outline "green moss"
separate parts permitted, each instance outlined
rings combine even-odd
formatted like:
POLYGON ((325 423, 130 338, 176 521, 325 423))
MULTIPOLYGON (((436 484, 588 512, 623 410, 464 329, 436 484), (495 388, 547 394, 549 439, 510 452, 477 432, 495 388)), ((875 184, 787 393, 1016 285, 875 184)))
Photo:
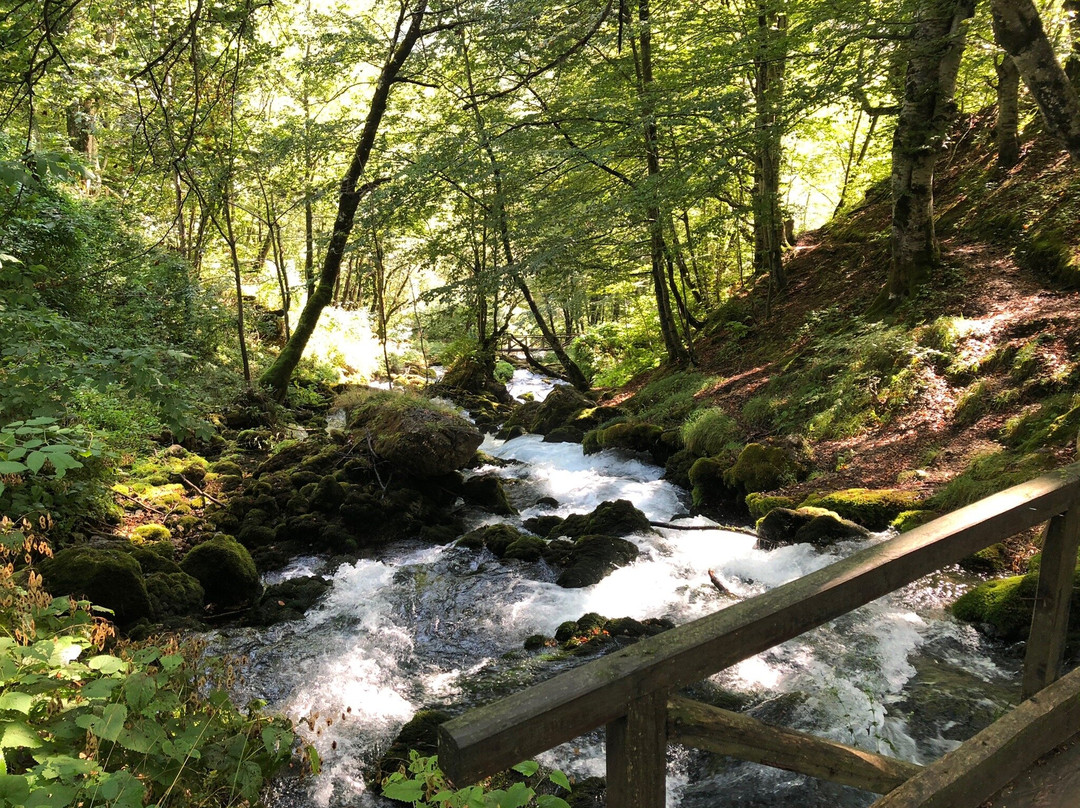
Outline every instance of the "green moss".
POLYGON ((900 512, 890 523, 890 527, 901 533, 906 532, 912 529, 928 522, 940 515, 938 512, 930 510, 913 509, 900 512))
POLYGON ((133 530, 131 538, 134 543, 142 543, 163 541, 167 541, 171 539, 171 531, 162 525, 151 523, 141 525, 133 530))
POLYGON ((237 463, 226 460, 219 460, 211 465, 209 470, 216 474, 226 476, 242 476, 243 473, 241 468, 237 463))
POLYGON ((700 458, 691 466, 687 476, 692 486, 692 498, 694 506, 698 508, 732 498, 733 490, 726 482, 724 473, 732 462, 732 457, 715 457, 711 458, 700 458))
POLYGON ((961 560, 959 564, 962 568, 970 572, 987 575, 1000 574, 1009 567, 1009 554, 1005 544, 997 543, 975 553, 961 560))
POLYGON ((795 482, 797 474, 797 466, 788 452, 784 448, 757 443, 750 443, 743 449, 734 465, 724 473, 724 480, 729 487, 739 489, 747 493, 759 492, 774 489, 786 483, 795 482))
POLYGON ((523 535, 507 546, 503 557, 509 559, 516 559, 524 561, 538 561, 542 556, 547 545, 544 540, 535 536, 523 535))
POLYGON ((151 615, 152 610, 139 564, 131 555, 119 550, 77 547, 60 550, 53 558, 42 561, 38 567, 47 590, 55 596, 73 595, 86 597, 95 604, 113 610, 118 623, 127 624, 151 615))
POLYGON ((746 495, 745 502, 752 518, 758 520, 775 508, 785 508, 794 509, 798 504, 793 498, 784 496, 770 496, 757 492, 746 495))
POLYGON ((190 550, 180 563, 181 569, 199 581, 204 589, 207 600, 220 606, 233 606, 253 600, 261 594, 262 587, 256 567, 248 550, 230 536, 219 534, 210 540, 198 545, 190 550))
POLYGON ((626 405, 641 419, 664 426, 679 426, 696 407, 696 396, 707 386, 715 383, 716 379, 693 371, 680 371, 652 380, 638 391, 626 405))
POLYGON ((1031 574, 984 582, 963 595, 953 604, 952 611, 957 618, 964 621, 989 624, 996 635, 1007 641, 1023 639, 1029 631, 1038 577, 1031 574))
POLYGON ((144 575, 159 572, 171 573, 180 571, 180 567, 174 559, 174 550, 170 542, 159 542, 161 543, 137 545, 130 548, 130 554, 139 565, 144 575))
POLYGON ((648 423, 638 422, 636 423, 621 423, 597 430, 596 439, 601 448, 610 449, 622 449, 641 452, 652 452, 661 440, 664 431, 661 427, 648 423))
POLYGON ((718 407, 709 407, 694 412, 681 428, 681 435, 685 448, 699 456, 714 456, 727 449, 736 449, 743 441, 742 431, 736 421, 722 409, 718 407))
POLYGON ((916 509, 920 502, 919 496, 913 492, 896 489, 873 489, 856 488, 824 494, 814 494, 805 499, 801 506, 816 506, 831 510, 843 517, 875 531, 885 530, 901 512, 916 509))
POLYGON ((198 613, 202 609, 205 591, 197 579, 181 571, 174 572, 156 572, 148 575, 145 582, 149 599, 152 607, 154 616, 158 619, 171 616, 179 616, 198 613))
POLYGON ((971 503, 1016 484, 1028 481, 1056 465, 1055 457, 1048 452, 1035 452, 1023 454, 1001 450, 977 456, 962 473, 955 477, 924 504, 943 512, 947 512, 971 503))

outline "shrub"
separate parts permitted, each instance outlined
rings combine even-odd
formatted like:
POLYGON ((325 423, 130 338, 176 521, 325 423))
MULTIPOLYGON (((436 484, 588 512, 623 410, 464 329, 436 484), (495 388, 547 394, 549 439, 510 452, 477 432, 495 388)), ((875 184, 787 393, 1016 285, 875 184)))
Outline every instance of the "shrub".
MULTIPOLYGON (((478 785, 452 791, 443 772, 439 769, 437 756, 423 757, 413 749, 408 765, 385 779, 382 784, 383 796, 396 801, 408 803, 419 808, 472 808, 476 806, 498 806, 502 808, 523 808, 530 805, 539 808, 569 808, 569 804, 561 798, 550 794, 537 794, 533 787, 524 782, 514 782, 505 789, 486 787, 478 785)), ((513 766, 513 771, 527 778, 538 779, 539 765, 531 760, 513 766)), ((569 779, 560 771, 554 770, 545 778, 569 794, 570 790, 569 779)))

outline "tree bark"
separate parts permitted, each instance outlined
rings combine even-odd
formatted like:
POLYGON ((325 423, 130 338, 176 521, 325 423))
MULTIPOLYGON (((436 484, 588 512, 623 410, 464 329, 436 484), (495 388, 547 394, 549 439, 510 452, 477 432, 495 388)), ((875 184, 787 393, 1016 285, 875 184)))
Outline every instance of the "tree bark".
POLYGON ((669 360, 675 363, 687 362, 689 354, 679 334, 671 305, 665 269, 665 257, 666 247, 663 234, 663 224, 659 198, 660 194, 659 185, 661 171, 654 99, 651 30, 649 0, 639 0, 638 13, 639 31, 635 51, 635 61, 638 83, 637 89, 643 130, 647 173, 650 180, 649 200, 647 204, 646 217, 650 239, 650 268, 662 337, 669 360))
POLYGON ((1068 17, 1068 24, 1070 35, 1070 53, 1066 60, 1064 69, 1067 77, 1074 88, 1080 91, 1080 0, 1065 0, 1063 8, 1068 17))
POLYGON ((1019 146, 1018 129, 1019 115, 1018 102, 1020 75, 1012 58, 1006 54, 995 66, 998 81, 997 88, 998 115, 995 131, 997 147, 997 166, 1006 169, 1013 167, 1019 160, 1019 146))
POLYGON ((284 397, 291 377, 316 326, 323 309, 330 303, 348 240, 353 228, 356 211, 362 196, 378 184, 373 182, 358 186, 371 154, 379 126, 386 110, 391 89, 421 34, 421 24, 427 9, 427 0, 417 0, 411 9, 402 11, 389 55, 381 70, 362 132, 350 165, 341 183, 337 215, 316 288, 308 298, 292 335, 273 364, 263 374, 259 381, 279 400, 284 397))
POLYGON ((1039 14, 1031 0, 992 0, 991 8, 995 37, 1000 46, 1011 56, 1024 82, 1037 104, 1050 132, 1061 140, 1074 160, 1080 160, 1080 100, 1076 91, 1058 62, 1052 46, 1045 33, 1039 14))
POLYGON ((926 0, 920 8, 913 32, 905 82, 905 91, 893 140, 891 180, 893 207, 891 230, 892 251, 888 281, 873 309, 891 309, 910 296, 927 280, 940 255, 934 229, 933 183, 935 166, 956 111, 953 97, 969 19, 974 14, 974 0, 926 0))
POLYGON ((780 203, 780 167, 782 156, 782 114, 786 60, 786 38, 787 18, 783 12, 769 8, 765 2, 758 0, 758 44, 754 62, 755 131, 756 139, 754 198, 755 272, 768 274, 778 288, 782 289, 787 285, 782 260, 784 229, 780 203))

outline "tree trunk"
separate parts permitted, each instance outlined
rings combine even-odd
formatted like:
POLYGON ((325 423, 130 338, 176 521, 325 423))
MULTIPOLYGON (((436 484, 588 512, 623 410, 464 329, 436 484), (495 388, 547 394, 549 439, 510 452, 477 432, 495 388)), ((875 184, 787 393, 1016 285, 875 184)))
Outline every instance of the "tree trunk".
POLYGON ((780 205, 780 167, 782 156, 782 116, 786 59, 786 43, 787 16, 783 13, 767 7, 766 3, 758 1, 758 46, 754 64, 755 127, 756 133, 754 198, 755 272, 768 274, 778 288, 782 289, 787 285, 782 262, 782 251, 784 240, 783 218, 780 205))
POLYGON ((891 309, 910 296, 927 280, 939 257, 934 227, 933 184, 935 165, 956 111, 953 97, 969 19, 974 14, 974 0, 927 0, 920 7, 911 42, 903 99, 893 140, 891 182, 893 205, 891 232, 892 251, 888 281, 874 306, 877 311, 891 309))
POLYGON ((353 226, 360 199, 377 184, 372 182, 358 186, 374 146, 376 135, 387 106, 391 88, 420 36, 427 0, 417 0, 411 10, 401 9, 390 54, 381 71, 360 138, 349 167, 341 184, 337 215, 316 288, 309 296, 292 335, 273 364, 262 375, 260 382, 279 400, 284 397, 290 379, 316 326, 322 311, 330 301, 353 226))
POLYGON ((1080 91, 1080 0, 1064 0, 1063 8, 1067 15, 1070 35, 1070 53, 1066 60, 1064 69, 1067 77, 1074 88, 1080 91))
POLYGON ((237 321, 238 339, 241 356, 245 382, 250 385, 251 377, 245 330, 244 305, 242 287, 241 268, 236 247, 236 241, 231 212, 231 198, 227 191, 222 204, 225 226, 225 233, 228 244, 234 275, 236 297, 237 301, 237 321))
POLYGON ((1018 102, 1020 75, 1012 58, 1006 53, 995 66, 998 80, 997 87, 998 114, 995 132, 997 147, 997 165, 1004 169, 1012 168, 1019 160, 1019 148, 1018 127, 1019 117, 1018 102))
POLYGON ((1057 61, 1053 48, 1046 35, 1039 14, 1031 0, 992 0, 992 14, 995 37, 999 44, 1012 58, 1024 82, 1037 104, 1050 131, 1062 141, 1074 160, 1080 160, 1080 100, 1075 89, 1057 61))
POLYGON ((659 186, 661 171, 654 99, 654 86, 649 0, 639 0, 638 12, 639 32, 634 53, 638 84, 637 89, 643 128, 647 174, 650 180, 649 200, 646 210, 646 217, 650 239, 650 267, 661 333, 669 360, 677 364, 689 360, 689 354, 679 334, 671 305, 665 269, 665 248, 659 186))

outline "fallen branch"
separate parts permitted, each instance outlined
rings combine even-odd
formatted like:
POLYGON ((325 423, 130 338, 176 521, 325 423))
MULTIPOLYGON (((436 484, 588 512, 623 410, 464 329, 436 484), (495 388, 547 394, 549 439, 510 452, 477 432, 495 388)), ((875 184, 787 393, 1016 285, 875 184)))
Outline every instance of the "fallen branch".
POLYGON ((122 497, 138 505, 142 508, 156 513, 163 516, 166 515, 165 511, 158 509, 153 506, 146 503, 136 497, 114 489, 113 493, 117 494, 122 497))
POLYGON ((204 498, 216 504, 220 507, 226 507, 222 501, 207 493, 181 474, 180 478, 185 485, 192 489, 204 498))
POLYGON ((723 584, 714 570, 710 569, 708 573, 709 578, 714 587, 723 595, 728 596, 733 596, 729 589, 723 584))
POLYGON ((740 533, 747 535, 757 536, 756 531, 750 528, 738 526, 722 524, 706 525, 680 525, 671 523, 655 521, 649 521, 650 526, 675 530, 694 531, 721 530, 740 533))

